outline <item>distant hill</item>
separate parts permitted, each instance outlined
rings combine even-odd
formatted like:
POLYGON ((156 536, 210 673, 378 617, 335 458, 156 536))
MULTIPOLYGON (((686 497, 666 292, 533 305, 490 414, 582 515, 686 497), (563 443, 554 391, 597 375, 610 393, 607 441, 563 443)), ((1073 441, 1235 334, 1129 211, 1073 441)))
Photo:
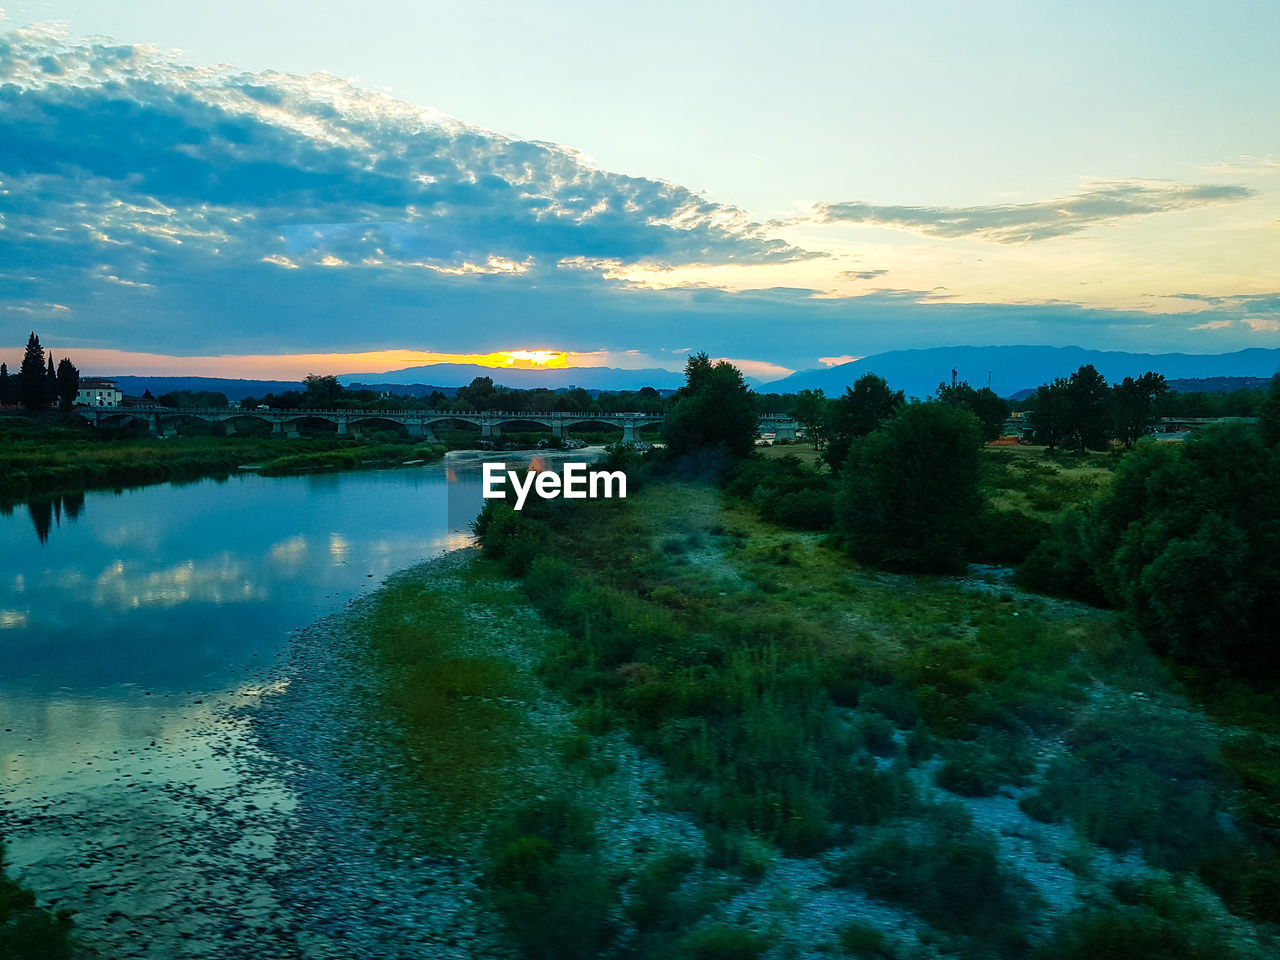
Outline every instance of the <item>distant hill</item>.
POLYGON ((684 373, 657 368, 635 370, 605 367, 521 368, 495 368, 472 364, 457 364, 441 363, 413 367, 382 373, 354 373, 338 375, 344 386, 356 382, 386 385, 393 384, 440 383, 456 387, 468 385, 475 377, 490 377, 496 385, 525 389, 544 387, 552 390, 574 386, 598 390, 637 390, 645 386, 661 389, 675 389, 684 384, 684 373))
MULTIPOLYGON (((495 369, 471 365, 434 365, 462 370, 455 375, 445 371, 444 383, 404 381, 394 381, 388 378, 408 371, 396 371, 386 374, 343 375, 339 377, 344 386, 400 396, 425 397, 436 391, 450 397, 477 376, 491 376, 496 384, 524 389, 542 386, 557 392, 567 391, 571 386, 581 386, 593 395, 614 390, 634 390, 650 385, 666 396, 683 383, 683 375, 662 371, 632 371, 607 368, 564 368, 552 371, 495 369), (624 374, 657 373, 676 378, 674 383, 660 385, 653 382, 655 378, 647 375, 640 378, 643 382, 634 383, 617 385, 607 376, 598 377, 567 376, 546 378, 548 373, 579 374, 584 371, 624 374), (509 377, 511 373, 533 375, 529 378, 509 377), (602 380, 600 385, 583 381, 602 380), (374 378, 365 382, 361 377, 374 378)), ((124 395, 141 396, 148 388, 155 397, 176 390, 221 392, 230 400, 241 400, 247 397, 259 398, 268 393, 281 393, 302 388, 302 381, 258 380, 185 376, 139 376, 125 375, 103 378, 113 380, 124 395)))
MULTIPOLYGON (((1171 392, 1184 393, 1228 393, 1243 389, 1257 389, 1267 387, 1271 378, 1261 377, 1209 377, 1205 378, 1175 379, 1165 381, 1171 392)), ((1016 402, 1024 401, 1036 392, 1036 388, 1027 388, 1010 395, 1007 399, 1016 402)))
POLYGON ((301 389, 301 381, 254 380, 201 377, 161 376, 134 376, 127 375, 102 378, 112 380, 124 395, 141 396, 148 388, 155 397, 177 390, 221 392, 230 400, 240 400, 246 397, 260 397, 266 393, 275 393, 301 389))
POLYGON ((875 373, 909 396, 931 397, 939 384, 950 380, 953 368, 959 378, 978 388, 989 385, 1000 396, 1011 397, 1062 376, 1068 376, 1084 364, 1092 364, 1111 382, 1150 371, 1162 373, 1170 382, 1220 378, 1268 379, 1280 369, 1280 348, 1255 348, 1218 355, 1146 354, 1090 350, 1084 348, 1015 345, 988 347, 965 346, 929 348, 886 352, 826 369, 801 371, 763 386, 765 391, 783 393, 822 388, 828 396, 837 395, 867 373, 875 373))

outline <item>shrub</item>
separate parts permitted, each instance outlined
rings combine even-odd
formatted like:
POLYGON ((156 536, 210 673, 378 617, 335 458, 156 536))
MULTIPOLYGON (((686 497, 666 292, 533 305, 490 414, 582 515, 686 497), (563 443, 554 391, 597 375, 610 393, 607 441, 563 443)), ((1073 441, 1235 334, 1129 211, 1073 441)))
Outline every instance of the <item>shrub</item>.
POLYGON ((53 912, 37 907, 32 892, 6 876, 4 870, 4 847, 0 843, 0 956, 8 960, 65 960, 72 956, 70 911, 53 912))
POLYGON ((873 895, 904 904, 932 924, 949 933, 990 946, 1002 955, 1018 952, 1025 943, 1025 928, 1030 906, 1020 882, 1006 873, 999 863, 993 838, 977 830, 962 809, 951 805, 934 808, 918 830, 905 827, 882 828, 869 844, 849 855, 837 868, 833 881, 842 886, 863 886, 873 895))
POLYGON ((1121 884, 1116 891, 1118 903, 1087 908, 1071 916, 1061 925, 1052 938, 1034 953, 1035 960, 1128 960, 1135 957, 1158 957, 1162 960, 1243 960, 1251 954, 1237 948, 1215 919, 1193 905, 1196 898, 1184 885, 1147 881, 1134 884, 1121 884))
POLYGON ((854 441, 842 473, 843 483, 837 502, 838 525, 858 558, 899 569, 926 572, 946 572, 961 569, 972 522, 982 508, 978 490, 981 440, 977 420, 970 414, 939 403, 908 404, 876 431, 854 441))
POLYGON ((768 949, 769 941, 759 934, 746 929, 721 925, 702 929, 694 932, 685 940, 685 955, 691 960, 756 960, 768 949))
POLYGON ((596 842, 589 812, 562 796, 519 809, 509 820, 496 826, 492 833, 490 876, 495 890, 494 899, 525 954, 535 960, 585 960, 598 956, 607 946, 616 932, 612 915, 619 895, 595 850, 596 842))
POLYGON ((1184 726, 1171 722, 1154 711, 1136 706, 1126 706, 1084 719, 1067 737, 1071 752, 1052 763, 1038 793, 1021 801, 1024 811, 1040 820, 1069 820, 1091 841, 1119 851, 1137 843, 1151 861, 1165 867, 1185 869, 1225 851, 1227 838, 1216 817, 1225 800, 1219 778, 1222 774, 1210 743, 1184 726))

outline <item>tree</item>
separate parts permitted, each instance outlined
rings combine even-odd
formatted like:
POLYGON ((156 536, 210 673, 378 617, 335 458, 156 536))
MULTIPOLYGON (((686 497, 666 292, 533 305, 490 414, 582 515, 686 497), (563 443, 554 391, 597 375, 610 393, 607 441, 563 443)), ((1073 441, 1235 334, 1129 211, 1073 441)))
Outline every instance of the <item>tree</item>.
POLYGON ((977 390, 964 381, 949 384, 940 383, 937 389, 937 399, 950 406, 969 411, 979 419, 985 440, 996 440, 1000 435, 1000 431, 1009 412, 1008 404, 987 386, 977 390))
POLYGON ((1106 379, 1091 365, 1084 365, 1068 378, 1059 378, 1038 388, 1030 403, 1029 418, 1038 442, 1050 447, 1061 445, 1078 450, 1091 449, 1098 450, 1105 449, 1109 437, 1112 417, 1110 402, 1111 398, 1106 379))
POLYGON ((689 357, 686 364, 686 383, 675 394, 664 423, 664 439, 670 452, 677 455, 705 448, 723 447, 733 456, 744 457, 754 449, 758 423, 751 392, 739 370, 727 361, 722 360, 713 364, 704 352, 689 357))
POLYGON ((6 363, 0 362, 0 404, 7 404, 11 402, 12 387, 6 363))
POLYGON ((1269 447, 1277 447, 1280 443, 1280 374, 1276 374, 1270 382, 1267 393, 1259 414, 1259 428, 1262 442, 1269 447))
POLYGON ((1200 430, 1182 444, 1140 441, 1122 461, 1107 492, 1098 500, 1072 512, 1055 536, 1037 548, 1027 560, 1028 585, 1076 595, 1098 592, 1111 604, 1126 611, 1154 649, 1184 660, 1245 671, 1276 670, 1276 625, 1280 617, 1280 503, 1273 480, 1280 470, 1280 448, 1268 447, 1238 424, 1200 430))
POLYGON ((1164 376, 1154 372, 1147 372, 1136 380, 1126 377, 1112 388, 1113 410, 1115 425, 1115 436, 1128 447, 1147 434, 1156 421, 1156 406, 1159 399, 1168 389, 1164 376))
POLYGON ((815 390, 805 389, 798 392, 792 400, 788 409, 789 415, 804 425, 807 437, 816 453, 821 456, 827 445, 827 429, 829 414, 829 404, 821 388, 815 390))
POLYGON ((1028 419, 1033 429, 1036 442, 1054 449, 1063 439, 1068 426, 1067 383, 1066 378, 1058 378, 1051 383, 1040 385, 1030 400, 1028 415, 1028 419))
POLYGON ((304 379, 304 388, 301 405, 309 409, 332 409, 336 407, 340 399, 345 392, 336 375, 320 375, 308 374, 304 379))
POLYGON ((934 402, 904 405, 878 429, 852 442, 842 476, 842 490, 837 502, 838 527, 847 537, 852 553, 865 560, 898 569, 929 572, 953 571, 963 566, 963 550, 972 522, 982 509, 979 480, 982 439, 980 423, 971 413, 934 402))
POLYGON ((824 458, 834 471, 841 471, 854 438, 868 435, 905 402, 903 391, 892 392, 884 379, 869 372, 862 377, 840 397, 833 401, 830 410, 830 418, 827 428, 827 445, 824 458))
POLYGON ((34 330, 30 335, 19 373, 19 385, 23 404, 30 411, 44 410, 48 403, 48 397, 45 382, 46 377, 44 351, 34 330))
POLYGON ((1069 444, 1078 450, 1105 450, 1109 436, 1109 390, 1105 378, 1091 365, 1083 365, 1067 380, 1066 403, 1068 419, 1065 435, 1069 444))
POLYGON ((56 373, 56 382, 60 407, 63 412, 68 412, 74 407, 79 387, 79 372, 69 359, 64 357, 59 363, 56 373))

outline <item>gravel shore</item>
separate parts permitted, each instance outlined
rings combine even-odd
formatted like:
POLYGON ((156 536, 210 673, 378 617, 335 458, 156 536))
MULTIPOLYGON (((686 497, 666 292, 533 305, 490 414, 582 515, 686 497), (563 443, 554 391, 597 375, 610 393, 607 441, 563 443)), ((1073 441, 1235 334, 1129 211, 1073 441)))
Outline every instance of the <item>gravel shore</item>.
MULTIPOLYGON (((84 957, 330 960, 512 957, 478 887, 476 866, 458 858, 417 856, 409 840, 413 825, 388 819, 377 797, 389 789, 384 773, 398 762, 388 755, 388 731, 370 723, 363 695, 375 679, 361 640, 362 616, 374 600, 367 596, 298 633, 278 664, 248 675, 244 684, 222 696, 170 701, 153 716, 149 744, 114 751, 92 745, 83 766, 46 794, 24 793, 21 782, 0 801, 0 822, 17 874, 38 892, 41 904, 76 910, 77 934, 84 957)), ((459 550, 404 571, 396 577, 434 578, 468 563, 475 550, 459 550)))

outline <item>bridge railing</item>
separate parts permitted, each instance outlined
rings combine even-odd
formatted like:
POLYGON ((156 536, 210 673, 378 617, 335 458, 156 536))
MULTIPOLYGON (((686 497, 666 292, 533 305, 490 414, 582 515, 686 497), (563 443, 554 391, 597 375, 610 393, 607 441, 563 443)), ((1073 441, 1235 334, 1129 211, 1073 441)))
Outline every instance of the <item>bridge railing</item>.
POLYGON ((344 408, 333 409, 313 408, 273 408, 262 410, 255 408, 181 408, 154 407, 144 408, 114 407, 110 408, 85 408, 91 412, 164 414, 173 415, 217 415, 221 416, 262 414, 296 416, 365 416, 379 418, 445 419, 488 418, 546 420, 562 419, 581 420, 664 419, 664 415, 639 412, 601 413, 587 413, 567 411, 449 411, 387 410, 344 408))

